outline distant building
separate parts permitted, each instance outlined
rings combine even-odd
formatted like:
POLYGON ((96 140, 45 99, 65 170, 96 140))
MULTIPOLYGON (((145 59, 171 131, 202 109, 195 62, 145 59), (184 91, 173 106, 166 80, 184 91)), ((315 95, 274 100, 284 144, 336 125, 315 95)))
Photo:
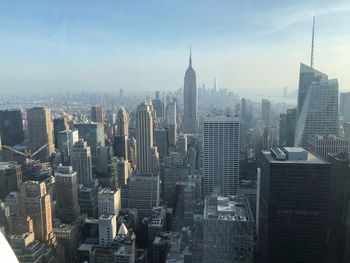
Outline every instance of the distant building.
POLYGON ((103 107, 101 106, 92 106, 91 109, 91 121, 94 122, 100 123, 104 123, 104 116, 103 107))
POLYGON ((308 140, 310 135, 316 135, 314 134, 325 135, 331 134, 338 135, 339 133, 338 120, 338 82, 336 79, 328 79, 328 76, 304 64, 300 64, 300 70, 298 96, 296 131, 295 138, 295 146, 307 147, 308 140))
POLYGON ((282 150, 276 147, 270 151, 263 151, 258 176, 258 226, 257 230, 258 234, 259 254, 258 256, 261 261, 271 263, 283 262, 287 263, 292 262, 306 262, 310 263, 315 262, 323 262, 326 250, 327 232, 327 223, 331 172, 329 163, 298 147, 286 147, 282 150))
POLYGON ((59 118, 53 119, 54 140, 54 144, 56 149, 59 148, 60 144, 60 132, 65 131, 69 129, 68 120, 67 116, 64 116, 59 118))
POLYGON ((20 110, 3 110, 5 111, 0 111, 0 135, 2 144, 9 146, 13 146, 22 142, 24 139, 23 125, 22 114, 20 110))
POLYGON ((77 172, 75 172, 71 166, 59 166, 55 174, 55 180, 56 206, 55 204, 56 217, 60 219, 61 221, 66 223, 70 223, 76 219, 77 219, 80 214, 80 209, 78 199, 78 183, 77 172))
POLYGON ((38 156, 43 160, 47 160, 51 155, 54 151, 53 136, 53 132, 51 111, 50 109, 41 107, 35 107, 27 110, 28 132, 29 144, 33 152, 37 150, 46 144, 48 144, 46 148, 40 152, 38 156))
POLYGON ((133 173, 128 180, 128 208, 133 208, 137 209, 139 218, 141 221, 145 217, 147 217, 151 215, 153 207, 159 206, 160 190, 160 183, 159 174, 145 173, 133 173))
POLYGON ((181 155, 181 154, 176 152, 172 152, 169 156, 165 157, 164 162, 162 166, 162 176, 164 201, 168 206, 173 207, 175 188, 177 182, 182 182, 187 181, 188 177, 190 174, 190 168, 188 164, 186 156, 181 155))
POLYGON ((339 106, 340 111, 340 115, 344 116, 343 117, 343 122, 350 122, 350 92, 341 92, 340 95, 340 108, 339 106))
POLYGON ((80 140, 74 144, 72 151, 71 159, 71 163, 74 169, 77 173, 78 178, 78 182, 79 184, 83 184, 84 186, 88 186, 91 184, 92 180, 92 158, 90 148, 85 141, 81 140, 80 140))
POLYGON ((139 172, 150 172, 150 173, 159 171, 159 157, 157 147, 154 147, 153 137, 154 139, 153 130, 153 118, 152 114, 153 108, 151 102, 143 102, 138 106, 137 111, 136 134, 136 149, 137 147, 136 155, 136 159, 137 163, 136 167, 139 172))
POLYGON ((71 156, 73 151, 73 147, 76 142, 78 142, 79 138, 78 130, 64 130, 66 131, 61 131, 59 134, 60 137, 59 142, 59 148, 58 146, 61 156, 61 161, 63 165, 71 165, 71 156))
POLYGON ((239 182, 239 153, 240 125, 238 117, 222 116, 213 116, 204 118, 203 130, 204 128, 203 143, 203 190, 204 196, 210 196, 214 189, 215 188, 219 188, 221 193, 226 196, 231 195, 236 195, 238 190, 239 182))
POLYGON ((248 263, 253 261, 254 237, 254 219, 249 206, 248 199, 236 197, 208 196, 205 198, 204 213, 203 242, 204 246, 203 251, 203 262, 216 262, 218 258, 222 262, 244 262, 248 263))
POLYGON ((159 128, 154 130, 154 143, 157 148, 159 153, 159 157, 161 160, 166 156, 168 155, 169 147, 169 129, 167 128, 159 128))
POLYGON ((192 58, 190 53, 189 61, 189 65, 186 71, 184 81, 184 113, 183 117, 184 133, 196 133, 197 131, 198 120, 197 119, 197 107, 198 102, 197 91, 196 74, 192 66, 192 58))
POLYGON ((80 140, 81 139, 82 139, 87 142, 88 146, 91 148, 91 152, 92 160, 93 165, 96 165, 97 161, 97 148, 101 146, 105 146, 104 133, 104 127, 103 123, 74 123, 74 128, 78 130, 80 140))
POLYGON ((177 100, 174 98, 172 102, 167 103, 166 108, 166 125, 168 129, 168 131, 169 143, 170 147, 174 148, 176 144, 177 132, 177 100))
POLYGON ((263 99, 261 103, 261 118, 265 126, 269 126, 270 124, 271 106, 271 102, 268 100, 267 99, 263 99))

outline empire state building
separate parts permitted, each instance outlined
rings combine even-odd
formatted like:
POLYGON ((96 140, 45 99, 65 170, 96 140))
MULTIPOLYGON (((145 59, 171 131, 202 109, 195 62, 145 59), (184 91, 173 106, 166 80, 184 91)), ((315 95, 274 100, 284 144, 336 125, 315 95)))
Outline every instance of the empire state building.
POLYGON ((197 129, 197 93, 196 74, 193 68, 192 69, 192 65, 191 50, 190 53, 189 62, 189 66, 186 71, 184 79, 184 117, 183 115, 184 131, 186 133, 196 133, 197 129))

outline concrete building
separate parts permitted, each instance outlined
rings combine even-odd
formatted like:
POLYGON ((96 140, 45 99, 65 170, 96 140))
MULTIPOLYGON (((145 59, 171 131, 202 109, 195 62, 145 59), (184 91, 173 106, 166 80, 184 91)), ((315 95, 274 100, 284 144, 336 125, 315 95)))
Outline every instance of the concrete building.
POLYGON ((229 195, 236 195, 238 190, 239 182, 239 153, 240 125, 238 117, 222 116, 213 116, 204 118, 203 130, 204 128, 203 141, 203 190, 204 196, 210 196, 214 189, 215 188, 219 188, 221 193, 226 196, 229 195))
POLYGON ((0 199, 4 199, 10 192, 19 190, 19 185, 21 184, 22 180, 22 169, 21 165, 15 162, 0 162, 0 199))
POLYGON ((96 185, 93 185, 89 187, 85 187, 82 185, 79 186, 78 197, 81 214, 86 214, 90 217, 97 218, 98 216, 98 206, 97 195, 98 189, 96 185))
POLYGON ((262 262, 267 262, 272 263, 283 262, 287 263, 292 262, 306 262, 310 263, 315 262, 322 262, 325 256, 327 235, 327 225, 331 170, 329 163, 298 147, 286 147, 282 150, 276 147, 270 151, 263 151, 258 176, 258 222, 257 227, 259 248, 259 252, 258 256, 262 262))
POLYGON ((184 79, 184 113, 183 117, 184 133, 196 133, 197 131, 198 120, 197 119, 197 112, 198 102, 197 91, 196 74, 192 66, 192 58, 190 53, 189 61, 189 65, 186 71, 184 79))
POLYGON ((63 117, 53 119, 53 123, 54 139, 54 144, 56 149, 59 148, 60 144, 60 132, 64 131, 69 130, 68 118, 67 116, 63 116, 63 117))
POLYGON ((20 186, 20 215, 25 216, 29 216, 33 221, 34 230, 35 238, 40 241, 48 241, 52 244, 56 244, 56 240, 52 230, 52 220, 51 199, 50 195, 46 191, 46 186, 44 182, 32 181, 25 181, 20 186))
POLYGON ((98 193, 97 200, 98 198, 98 212, 99 216, 104 215, 116 215, 116 217, 118 217, 121 206, 121 204, 120 189, 112 190, 108 188, 102 188, 98 193))
POLYGON ((154 143, 153 140, 154 136, 153 131, 153 118, 152 114, 153 108, 151 102, 143 102, 138 106, 137 110, 136 135, 136 139, 137 153, 136 157, 137 163, 136 167, 139 172, 149 172, 151 173, 159 171, 159 157, 157 147, 154 147, 154 143))
POLYGON ((73 263, 77 262, 76 252, 78 248, 78 244, 80 243, 79 226, 78 224, 60 224, 54 227, 53 231, 57 239, 57 247, 55 251, 55 261, 58 262, 73 263))
POLYGON ((340 115, 343 116, 343 123, 350 122, 350 92, 341 92, 340 95, 340 108, 339 106, 340 111, 340 115))
POLYGON ((56 203, 55 207, 56 217, 60 219, 61 221, 66 223, 70 223, 76 219, 77 219, 80 214, 80 209, 78 199, 78 183, 77 172, 75 172, 71 166, 59 166, 55 172, 55 176, 56 184, 55 182, 56 203))
POLYGON ((88 146, 91 148, 91 152, 92 160, 93 165, 96 165, 97 161, 97 148, 101 146, 105 146, 104 133, 104 127, 103 123, 74 123, 74 128, 78 130, 80 140, 81 139, 82 139, 87 142, 88 146))
POLYGON ((169 146, 172 148, 175 148, 176 144, 177 134, 177 101, 175 97, 172 102, 167 103, 166 110, 166 125, 168 129, 169 146))
POLYGON ((130 169, 130 165, 129 161, 125 160, 122 158, 120 159, 118 159, 117 167, 118 171, 118 186, 120 187, 124 187, 127 183, 128 177, 129 179, 130 169))
POLYGON ((5 205, 5 206, 9 207, 9 210, 10 216, 14 216, 19 214, 19 199, 18 192, 14 191, 12 192, 11 192, 6 196, 4 201, 5 205))
POLYGON ((254 236, 254 220, 250 208, 248 200, 244 198, 236 197, 208 196, 205 198, 204 213, 203 242, 204 246, 203 253, 204 253, 203 262, 216 262, 219 258, 219 262, 253 262, 254 236))
POLYGON ((168 155, 169 149, 169 129, 167 128, 159 128, 154 130, 154 143, 158 150, 160 160, 161 160, 166 156, 168 155))
POLYGON ((103 107, 101 106, 92 106, 91 109, 91 121, 93 122, 100 123, 104 123, 104 116, 103 107))
POLYGON ((55 262, 55 260, 52 248, 48 244, 44 242, 40 242, 34 238, 34 233, 25 233, 20 235, 12 235, 10 238, 10 243, 13 250, 14 251, 19 262, 36 262, 34 263, 40 262, 51 263, 55 262))
POLYGON ((92 157, 91 153, 90 146, 87 145, 87 142, 80 139, 79 141, 75 143, 72 150, 71 161, 72 166, 77 173, 78 179, 78 183, 83 185, 88 187, 91 183, 93 179, 92 178, 92 157))
POLYGON ((169 207, 173 206, 175 189, 176 182, 182 182, 187 181, 188 176, 190 173, 190 168, 188 164, 186 156, 176 152, 172 152, 169 156, 165 157, 164 162, 162 166, 162 177, 163 187, 164 201, 169 207))
POLYGON ((117 233, 116 216, 114 215, 101 215, 99 218, 99 244, 103 246, 110 245, 111 245, 117 233))
POLYGON ((27 113, 28 131, 29 144, 33 152, 37 150, 46 144, 47 144, 47 147, 39 153, 38 157, 43 160, 47 160, 51 155, 54 151, 53 136, 53 132, 51 111, 50 109, 41 107, 35 107, 30 109, 27 109, 27 113))
POLYGON ((177 144, 177 152, 181 153, 184 156, 188 155, 187 154, 187 144, 188 144, 187 140, 187 136, 183 134, 182 134, 178 137, 177 144))
POLYGON ((349 141, 345 139, 335 135, 329 135, 325 136, 319 135, 312 135, 309 137, 308 144, 308 151, 325 160, 329 159, 328 158, 328 154, 331 153, 344 153, 348 154, 350 151, 349 141))
POLYGON ((2 144, 9 146, 13 146, 22 142, 24 139, 23 125, 22 114, 20 110, 1 110, 0 113, 0 135, 2 144))
POLYGON ((160 183, 159 174, 147 173, 133 173, 128 180, 128 208, 134 209, 133 208, 137 209, 138 215, 140 220, 151 215, 153 207, 159 206, 160 192, 160 183))
POLYGON ((76 142, 78 142, 79 138, 78 130, 64 130, 66 131, 61 131, 59 134, 60 137, 59 142, 59 149, 61 156, 61 161, 63 165, 71 165, 71 156, 73 151, 73 147, 76 142))

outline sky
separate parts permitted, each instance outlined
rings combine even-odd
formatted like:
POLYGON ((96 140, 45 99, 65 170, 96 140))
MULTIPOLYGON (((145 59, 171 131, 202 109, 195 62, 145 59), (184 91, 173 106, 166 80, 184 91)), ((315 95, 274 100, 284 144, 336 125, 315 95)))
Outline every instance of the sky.
POLYGON ((338 79, 340 91, 350 91, 350 1, 326 0, 295 1, 281 0, 272 1, 250 0, 241 1, 231 0, 151 0, 146 1, 92 0, 0 0, 0 94, 14 93, 18 94, 43 92, 52 93, 67 91, 75 92, 86 91, 118 91, 122 88, 126 92, 156 91, 173 91, 182 87, 184 74, 188 64, 189 49, 192 45, 193 66, 197 74, 197 83, 211 88, 216 77, 219 88, 226 88, 240 94, 281 94, 284 86, 290 91, 297 89, 299 62, 310 63, 310 56, 312 17, 316 15, 314 67, 331 77, 338 79))

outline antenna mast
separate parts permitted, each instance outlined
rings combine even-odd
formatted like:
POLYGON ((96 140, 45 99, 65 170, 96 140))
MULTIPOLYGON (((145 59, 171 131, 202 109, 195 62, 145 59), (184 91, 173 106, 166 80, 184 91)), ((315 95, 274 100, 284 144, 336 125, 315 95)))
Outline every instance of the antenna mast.
POLYGON ((310 64, 311 68, 313 68, 314 56, 314 39, 315 23, 315 15, 313 18, 312 36, 312 40, 311 51, 311 60, 310 64))

